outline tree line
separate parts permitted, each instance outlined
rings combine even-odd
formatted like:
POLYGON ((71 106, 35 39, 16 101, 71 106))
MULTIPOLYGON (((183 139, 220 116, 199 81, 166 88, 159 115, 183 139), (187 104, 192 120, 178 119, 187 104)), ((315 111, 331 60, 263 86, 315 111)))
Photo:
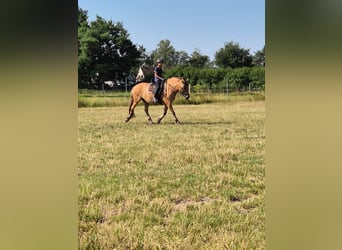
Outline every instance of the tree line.
POLYGON ((251 55, 249 49, 241 48, 239 44, 233 41, 225 43, 223 48, 217 50, 213 61, 206 55, 202 54, 200 50, 196 49, 189 55, 186 51, 182 50, 178 51, 172 45, 170 40, 166 39, 159 42, 155 50, 147 52, 143 45, 139 45, 135 44, 130 40, 128 31, 124 27, 122 22, 114 22, 97 16, 96 20, 89 22, 88 19, 87 11, 80 8, 78 10, 78 83, 80 88, 91 86, 92 84, 110 80, 124 79, 128 76, 135 76, 140 65, 152 66, 158 58, 163 58, 165 62, 164 68, 167 76, 182 76, 188 78, 191 84, 199 89, 204 88, 211 88, 214 86, 226 86, 227 81, 230 82, 230 87, 238 89, 243 88, 252 83, 256 86, 262 88, 264 84, 265 46, 253 55, 251 55))

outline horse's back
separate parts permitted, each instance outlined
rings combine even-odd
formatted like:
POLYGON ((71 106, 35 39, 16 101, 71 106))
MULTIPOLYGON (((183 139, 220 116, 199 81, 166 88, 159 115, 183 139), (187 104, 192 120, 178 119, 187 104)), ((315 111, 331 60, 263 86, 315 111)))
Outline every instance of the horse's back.
POLYGON ((149 99, 151 97, 151 93, 152 93, 149 89, 149 88, 151 84, 147 82, 140 82, 133 87, 131 91, 131 96, 136 100, 140 100, 141 98, 145 100, 149 99))
POLYGON ((141 82, 137 83, 132 89, 131 92, 140 91, 142 91, 146 89, 150 84, 151 83, 145 82, 141 82))

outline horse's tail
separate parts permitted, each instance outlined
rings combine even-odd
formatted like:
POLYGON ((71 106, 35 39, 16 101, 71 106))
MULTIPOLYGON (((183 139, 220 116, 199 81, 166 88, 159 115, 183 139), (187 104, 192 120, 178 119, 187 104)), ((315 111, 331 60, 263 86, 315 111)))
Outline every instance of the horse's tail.
POLYGON ((130 114, 132 118, 133 117, 135 116, 134 111, 135 110, 132 110, 132 108, 134 100, 133 95, 133 91, 131 91, 130 96, 129 107, 129 111, 128 109, 129 116, 130 114), (132 115, 131 113, 132 112, 132 115))
POLYGON ((131 91, 130 95, 129 108, 129 115, 131 112, 131 110, 133 102, 133 95, 131 91))

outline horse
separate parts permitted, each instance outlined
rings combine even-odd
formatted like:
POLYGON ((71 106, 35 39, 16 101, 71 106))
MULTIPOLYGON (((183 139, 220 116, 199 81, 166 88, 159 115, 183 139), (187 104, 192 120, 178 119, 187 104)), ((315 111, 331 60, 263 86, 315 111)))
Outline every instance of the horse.
MULTIPOLYGON (((180 77, 171 77, 165 81, 163 90, 159 99, 164 106, 164 111, 162 115, 158 118, 157 123, 158 125, 167 113, 168 109, 171 111, 175 119, 175 124, 180 123, 177 117, 173 108, 172 103, 175 99, 176 95, 178 92, 183 95, 186 100, 190 98, 189 89, 189 85, 186 80, 180 77)), ((128 117, 126 118, 125 122, 128 122, 134 115, 134 110, 137 104, 141 101, 143 101, 145 106, 144 110, 148 118, 148 122, 153 125, 153 122, 148 110, 150 104, 153 104, 153 94, 151 88, 151 83, 145 82, 141 82, 134 86, 130 92, 129 113, 128 117)))

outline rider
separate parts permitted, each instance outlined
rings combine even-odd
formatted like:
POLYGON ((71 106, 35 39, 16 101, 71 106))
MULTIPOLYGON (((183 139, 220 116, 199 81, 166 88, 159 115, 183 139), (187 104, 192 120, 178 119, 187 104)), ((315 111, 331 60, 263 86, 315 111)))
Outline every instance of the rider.
POLYGON ((157 97, 159 93, 158 93, 160 88, 164 82, 162 66, 163 62, 165 62, 161 58, 156 61, 157 65, 157 66, 154 67, 154 81, 155 85, 154 92, 153 102, 156 103, 158 102, 158 97, 157 97))

